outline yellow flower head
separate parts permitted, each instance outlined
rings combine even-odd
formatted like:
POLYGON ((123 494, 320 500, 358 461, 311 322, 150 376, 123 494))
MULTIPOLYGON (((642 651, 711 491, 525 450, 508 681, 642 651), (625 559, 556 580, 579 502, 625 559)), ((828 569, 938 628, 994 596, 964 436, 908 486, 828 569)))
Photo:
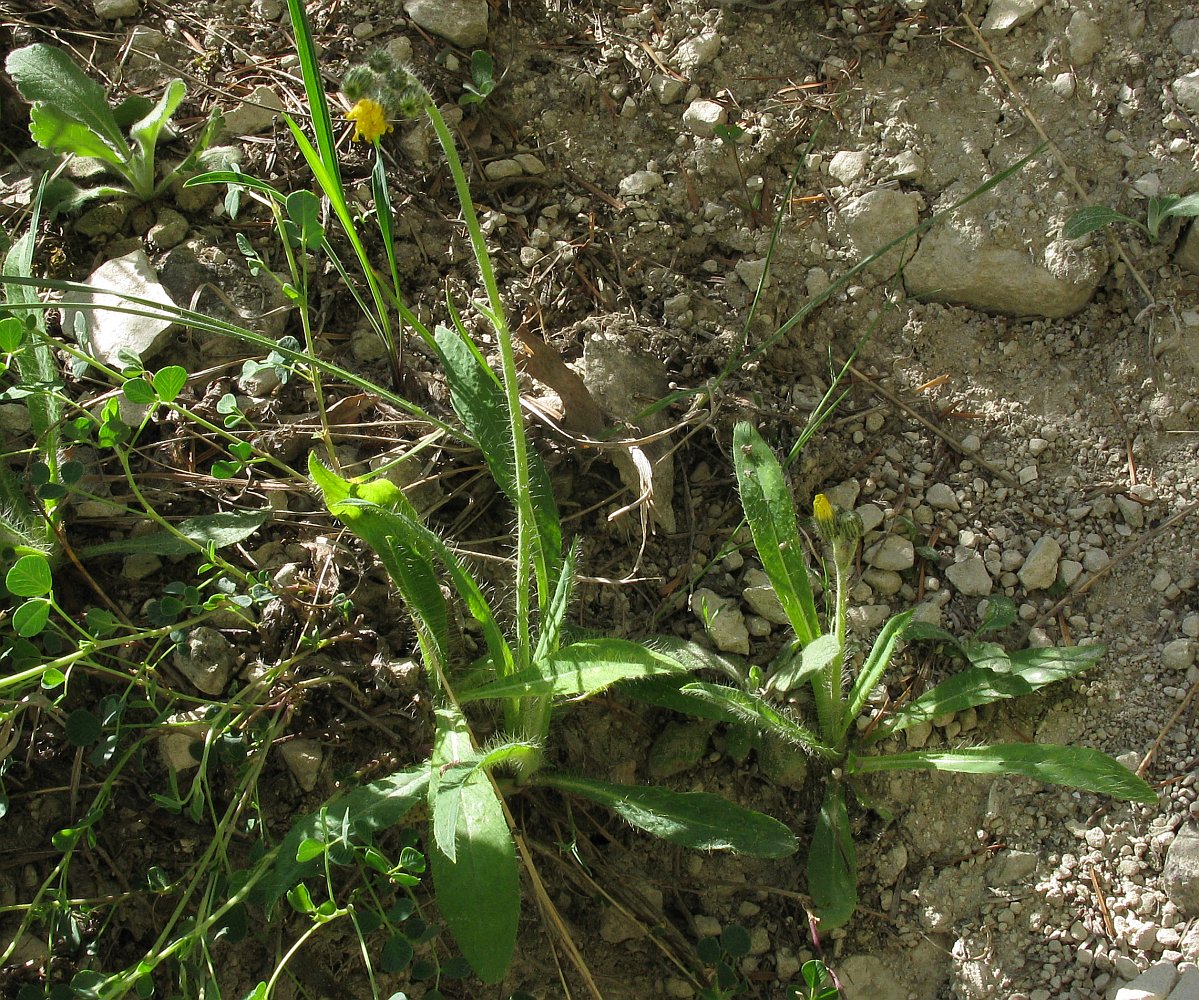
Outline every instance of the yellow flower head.
POLYGON ((374 143, 383 135, 393 130, 393 126, 387 121, 385 109, 377 102, 369 98, 361 98, 346 115, 347 119, 355 123, 354 139, 374 143))
POLYGON ((819 523, 828 523, 832 521, 834 517, 834 513, 831 505, 826 495, 822 493, 817 493, 813 500, 813 513, 815 520, 819 523))

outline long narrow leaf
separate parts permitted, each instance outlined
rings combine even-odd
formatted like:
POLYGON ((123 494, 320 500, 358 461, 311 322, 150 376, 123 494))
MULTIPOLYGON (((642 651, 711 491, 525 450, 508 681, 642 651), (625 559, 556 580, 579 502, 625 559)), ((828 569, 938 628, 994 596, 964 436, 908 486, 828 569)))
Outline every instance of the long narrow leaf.
POLYGON ((471 690, 459 692, 459 701, 464 702, 498 698, 573 697, 590 695, 620 682, 658 675, 684 672, 683 666, 671 658, 632 641, 615 638, 597 638, 578 641, 561 648, 529 668, 498 679, 471 690))
POLYGON ((438 905, 465 958, 484 982, 499 982, 509 966, 514 947, 520 907, 520 889, 515 848, 496 790, 485 770, 476 770, 464 781, 441 788, 437 774, 473 752, 465 720, 453 709, 438 709, 432 780, 429 787, 433 834, 429 848, 429 858, 438 905))
POLYGON ((685 695, 691 695, 723 708, 728 713, 727 717, 736 721, 776 735, 790 743, 823 755, 831 755, 835 752, 822 742, 815 733, 781 713, 769 703, 756 695, 723 685, 692 680, 679 690, 685 695))
POLYGON ((539 624, 537 643, 533 654, 534 662, 544 660, 559 649, 563 627, 569 609, 575 574, 576 564, 581 545, 581 539, 576 539, 565 553, 554 593, 539 624))
POLYGON ((449 662, 449 615, 434 565, 426 552, 418 546, 404 543, 411 540, 384 527, 381 516, 371 516, 370 510, 383 511, 379 506, 361 507, 352 502, 364 496, 398 506, 407 502, 398 489, 385 481, 368 484, 355 484, 345 481, 323 466, 313 453, 309 457, 309 472, 324 496, 326 507, 374 550, 398 588, 414 620, 426 667, 434 681, 449 662))
POLYGON ((822 931, 835 929, 847 923, 857 906, 857 880, 856 851, 849 822, 842 783, 830 780, 817 819, 809 852, 807 868, 808 890, 822 931))
POLYGON ((793 502, 779 462, 753 426, 745 421, 734 428, 733 451, 738 487, 746 517, 763 567, 801 644, 806 646, 821 633, 811 589, 803 546, 800 540, 793 502))
POLYGON ((539 782, 595 801, 613 810, 632 825, 665 840, 698 850, 726 850, 755 857, 778 858, 790 856, 799 848, 796 838, 785 825, 769 816, 738 806, 719 796, 700 792, 681 793, 659 788, 623 785, 557 774, 539 776, 539 782))
POLYGON ((1145 781, 1110 757, 1092 748, 1049 744, 1015 743, 945 750, 922 751, 900 754, 859 757, 851 754, 847 762, 847 772, 859 774, 893 770, 938 770, 989 775, 1015 774, 1033 778, 1047 783, 1074 787, 1123 800, 1150 803, 1157 802, 1156 793, 1145 781))
POLYGON ((1031 648, 1008 654, 1009 671, 1002 672, 983 666, 968 667, 939 684, 887 718, 871 737, 872 742, 921 722, 929 722, 938 716, 997 701, 1027 695, 1044 686, 1080 673, 1094 665, 1107 649, 1102 644, 1072 647, 1051 647, 1031 648))
POLYGON ((888 620, 880 632, 851 689, 846 710, 841 723, 840 734, 842 738, 861 712, 871 692, 881 679, 894 654, 895 649, 914 613, 909 611, 894 616, 888 620))
POLYGON ((682 690, 690 681, 689 676, 684 674, 654 676, 649 679, 623 684, 621 691, 641 702, 697 718, 742 725, 744 720, 727 703, 707 699, 696 693, 682 690))

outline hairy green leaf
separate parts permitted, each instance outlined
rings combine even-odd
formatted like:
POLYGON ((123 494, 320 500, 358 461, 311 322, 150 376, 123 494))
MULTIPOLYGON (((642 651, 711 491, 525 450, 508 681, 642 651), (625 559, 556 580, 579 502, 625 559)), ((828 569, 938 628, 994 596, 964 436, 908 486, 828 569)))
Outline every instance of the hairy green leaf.
POLYGON ((793 690, 804 682, 817 675, 841 653, 841 647, 835 635, 827 633, 819 636, 790 657, 790 662, 771 675, 766 685, 767 690, 783 693, 793 690))
MULTIPOLYGON (((485 771, 477 770, 451 791, 452 809, 442 804, 443 792, 439 790, 433 801, 434 834, 428 855, 438 904, 449 928, 468 962, 483 982, 497 982, 504 977, 514 949, 520 906, 520 887, 514 845, 497 792, 485 771), (448 842, 451 852, 442 850, 448 842)), ((465 735, 461 727, 445 727, 436 754, 458 753, 465 735)))
POLYGON ((643 678, 655 675, 683 672, 683 666, 670 657, 629 640, 614 638, 595 638, 582 640, 563 647, 527 669, 492 681, 472 690, 459 692, 459 700, 463 702, 492 698, 514 698, 554 696, 565 697, 586 696, 623 681, 643 678))
POLYGON ((759 557, 799 640, 805 646, 821 634, 810 583, 804 550, 800 540, 793 502, 781 467, 777 459, 753 426, 742 421, 734 429, 733 454, 741 500, 759 557))
POLYGON ((222 512, 185 519, 176 525, 176 529, 194 544, 165 532, 155 532, 126 539, 79 548, 77 553, 86 558, 113 554, 150 553, 162 556, 186 555, 212 544, 219 549, 242 541, 254 534, 272 516, 272 509, 253 511, 236 511, 222 512))
POLYGON ((846 772, 861 774, 887 770, 937 770, 990 775, 1014 774, 1033 778, 1047 783, 1074 787, 1123 800, 1150 803, 1157 802, 1156 793, 1145 781, 1107 755, 1088 747, 1027 743, 1018 743, 962 748, 951 750, 935 750, 865 757, 849 756, 846 772))
POLYGON ((857 906, 857 870, 856 851, 846 809, 843 785, 831 780, 826 787, 824 799, 817 819, 809 852, 807 867, 808 890, 822 931, 835 929, 847 923, 857 906))
POLYGON ((833 750, 822 742, 816 734, 779 711, 765 700, 754 694, 723 685, 691 680, 680 689, 682 694, 695 696, 723 709, 727 720, 749 725, 757 729, 772 733, 792 744, 825 754, 832 754, 833 750))
POLYGON ((537 776, 539 782, 595 801, 613 810, 632 825, 665 840, 698 850, 726 850, 755 857, 780 858, 793 854, 799 848, 795 837, 785 825, 769 816, 741 807, 719 796, 701 792, 677 792, 654 787, 621 785, 579 777, 547 774, 537 776))
POLYGON ((131 151, 116 121, 103 88, 89 78, 64 50, 42 43, 36 43, 13 51, 8 56, 5 67, 23 97, 32 103, 57 107, 67 116, 76 120, 99 136, 126 161, 131 157, 131 151))
POLYGON ((928 722, 941 715, 1000 700, 1023 696, 1047 685, 1087 670, 1105 653, 1106 647, 1100 644, 1074 647, 1038 647, 1007 654, 1005 661, 1010 668, 1006 671, 998 671, 986 666, 971 666, 950 677, 886 718, 872 736, 872 742, 919 722, 928 722))
POLYGON ((1137 224, 1134 220, 1106 206, 1098 205, 1084 208, 1072 214, 1063 227, 1062 234, 1063 238, 1067 240, 1077 239, 1114 222, 1130 222, 1137 224))
POLYGON ((871 692, 881 679, 894 654, 895 649, 914 613, 909 611, 894 616, 887 621, 877 637, 867 658, 854 681, 841 723, 839 737, 843 738, 862 710, 871 692))

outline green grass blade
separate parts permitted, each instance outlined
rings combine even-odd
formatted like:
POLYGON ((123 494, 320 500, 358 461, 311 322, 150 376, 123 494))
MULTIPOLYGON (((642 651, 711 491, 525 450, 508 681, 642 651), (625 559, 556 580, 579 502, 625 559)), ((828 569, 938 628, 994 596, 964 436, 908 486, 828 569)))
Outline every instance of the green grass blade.
POLYGON ((471 690, 458 692, 460 702, 499 698, 581 697, 598 692, 619 682, 684 671, 683 666, 671 658, 632 641, 615 638, 584 639, 561 648, 529 668, 498 679, 471 690))
POLYGON ((1150 803, 1157 802, 1156 793, 1145 781, 1107 755, 1088 747, 1027 743, 1016 743, 964 748, 942 751, 936 750, 865 757, 850 756, 846 771, 859 774, 893 770, 937 770, 988 775, 1021 775, 1048 783, 1073 787, 1123 800, 1150 803))
POLYGON ((321 161, 338 191, 342 189, 334 132, 319 61, 306 11, 305 0, 287 0, 296 48, 306 92, 307 103, 321 161))
POLYGON ((909 611, 894 616, 888 620, 880 632, 851 689, 846 708, 840 726, 839 739, 843 740, 848 730, 862 711, 871 692, 880 681, 894 654, 895 649, 914 613, 909 611))
POLYGON ((848 922, 857 906, 857 868, 856 851, 848 819, 843 784, 831 780, 826 787, 824 799, 817 819, 809 852, 807 867, 808 890, 822 932, 838 928, 848 922))
POLYGON ((759 557, 799 640, 805 646, 821 634, 802 544, 799 537, 794 505, 781 467, 777 459, 752 425, 743 421, 734 429, 734 461, 741 500, 759 557))
POLYGON ((872 742, 921 722, 930 722, 938 716, 997 701, 1027 695, 1049 684, 1071 677, 1088 669, 1100 659, 1106 650, 1101 644, 1072 647, 1052 647, 1032 648, 1008 654, 1009 671, 997 671, 984 666, 969 667, 950 677, 891 715, 872 735, 872 742))
POLYGON ((360 838, 396 825, 415 807, 425 803, 430 769, 426 763, 409 770, 396 773, 361 786, 334 800, 321 809, 298 820, 284 838, 269 871, 255 886, 250 897, 269 913, 277 901, 298 882, 319 872, 321 860, 297 861, 297 850, 303 841, 312 839, 328 842, 337 838, 345 824, 360 838))
POLYGON ((795 853, 799 843, 786 825, 768 816, 739 806, 711 793, 693 792, 682 793, 654 787, 622 785, 578 777, 555 774, 538 777, 539 783, 581 796, 606 806, 637 828, 673 843, 699 850, 725 850, 754 857, 783 858, 795 853))

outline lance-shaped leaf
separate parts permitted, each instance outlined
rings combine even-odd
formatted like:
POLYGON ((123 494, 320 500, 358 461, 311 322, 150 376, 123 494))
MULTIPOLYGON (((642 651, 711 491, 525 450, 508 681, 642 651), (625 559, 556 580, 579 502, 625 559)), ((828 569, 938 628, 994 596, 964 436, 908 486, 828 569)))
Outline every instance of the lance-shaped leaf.
POLYGON ((847 923, 857 906, 857 880, 856 853, 846 807, 843 787, 840 782, 830 781, 826 787, 824 799, 817 819, 809 852, 807 868, 808 891, 822 931, 835 929, 847 923))
POLYGON ((592 638, 564 646, 527 669, 502 677, 470 690, 458 691, 460 703, 488 698, 563 697, 587 696, 622 681, 682 672, 683 666, 670 657, 629 640, 614 638, 592 638))
POLYGON ((474 752, 463 717, 453 709, 442 709, 437 712, 432 778, 429 788, 433 826, 429 857, 437 901, 445 921, 471 967, 484 982, 498 982, 505 975, 514 949, 520 906, 520 887, 514 845, 496 789, 485 770, 475 768, 465 780, 440 787, 440 770, 454 767, 457 760, 474 752), (442 802, 443 794, 452 797, 452 808, 442 802))
POLYGON ((851 689, 846 710, 842 718, 839 737, 843 738, 862 710, 871 692, 881 679, 894 654, 895 649, 914 612, 909 611, 894 616, 887 621, 877 637, 867 658, 857 676, 851 689))
POLYGON ((537 782, 590 799, 608 807, 634 826, 665 840, 698 850, 726 850, 755 857, 774 858, 788 857, 798 849, 796 838, 785 825, 769 816, 738 806, 719 796, 700 792, 677 792, 655 787, 621 785, 578 777, 546 774, 538 776, 537 782))
POLYGON ((847 761, 847 772, 857 774, 894 770, 937 770, 990 775, 1022 775, 1048 783, 1078 788, 1123 800, 1150 803, 1157 802, 1156 793, 1144 780, 1110 757, 1092 748, 1029 743, 1017 743, 862 757, 851 755, 847 761))
POLYGON ((928 722, 941 715, 1005 699, 1023 696, 1047 685, 1087 670, 1104 654, 1106 647, 1099 644, 1073 647, 1051 647, 1031 648, 1008 654, 1005 661, 1011 669, 999 672, 986 666, 971 666, 950 677, 888 717, 869 739, 873 742, 920 722, 928 722))
POLYGON ((734 427, 733 454, 741 500, 763 568, 773 584, 781 604, 800 642, 806 646, 821 633, 812 594, 803 546, 800 540, 794 506, 782 469, 776 457, 751 424, 743 422, 734 427))
POLYGON ((771 675, 766 684, 767 691, 788 692, 817 675, 841 653, 841 646, 835 635, 826 633, 818 637, 802 649, 791 651, 789 658, 779 657, 785 663, 771 675))
MULTIPOLYGON (((56 109, 60 120, 73 119, 94 133, 115 152, 121 160, 129 161, 131 151, 111 110, 104 90, 84 73, 64 50, 40 42, 12 51, 6 61, 5 68, 24 98, 36 105, 43 105, 47 114, 56 109)), ((82 155, 97 155, 90 152, 82 155)))
POLYGON ((768 732, 780 737, 790 743, 826 756, 834 755, 833 749, 824 744, 815 733, 780 712, 768 702, 754 694, 722 685, 699 681, 691 681, 679 689, 683 695, 692 695, 717 707, 723 711, 727 720, 768 732))

